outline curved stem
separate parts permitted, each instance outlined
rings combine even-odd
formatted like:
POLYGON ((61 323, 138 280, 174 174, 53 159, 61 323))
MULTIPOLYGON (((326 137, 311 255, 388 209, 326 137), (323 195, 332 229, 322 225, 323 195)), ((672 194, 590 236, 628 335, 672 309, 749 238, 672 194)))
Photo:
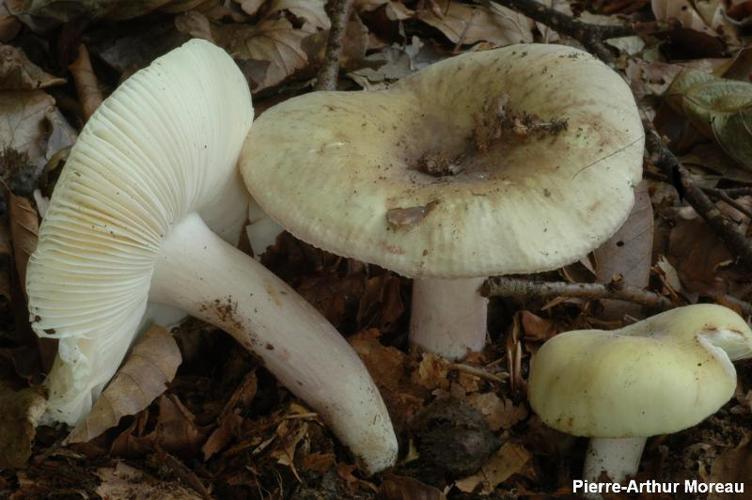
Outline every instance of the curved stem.
POLYGON ((626 477, 635 475, 639 467, 641 457, 647 438, 592 438, 589 443, 583 473, 583 479, 590 481, 597 482, 603 472, 614 482, 622 482, 626 477))
POLYGON ((153 275, 150 300, 178 307, 196 317, 225 330, 246 348, 255 353, 282 384, 317 411, 339 439, 347 445, 370 473, 379 471, 393 464, 397 453, 397 442, 388 413, 381 397, 363 363, 345 339, 310 305, 292 289, 260 264, 216 236, 197 215, 191 215, 175 227, 163 244, 153 275))
POLYGON ((437 279, 415 279, 413 283, 412 306, 410 330, 410 342, 414 345, 452 360, 464 358, 469 351, 480 351, 485 346, 488 299, 480 295, 478 291, 485 278, 470 278, 449 280, 437 279))

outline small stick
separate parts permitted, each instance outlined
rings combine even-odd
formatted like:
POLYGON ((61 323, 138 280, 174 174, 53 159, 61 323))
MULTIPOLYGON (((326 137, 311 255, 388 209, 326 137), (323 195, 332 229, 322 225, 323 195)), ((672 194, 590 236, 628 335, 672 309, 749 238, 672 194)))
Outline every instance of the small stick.
POLYGON ((575 297, 590 299, 611 299, 622 300, 661 310, 671 309, 675 306, 669 299, 661 295, 640 288, 625 285, 617 287, 608 284, 592 283, 540 282, 515 278, 498 277, 488 279, 480 289, 481 295, 488 297, 498 296, 503 297, 543 298, 559 296, 575 297))
POLYGON ((497 0, 493 2, 489 0, 479 0, 483 4, 488 5, 496 3, 519 12, 526 16, 551 28, 559 33, 572 37, 582 43, 587 49, 606 62, 611 62, 614 58, 612 53, 604 43, 605 39, 628 36, 638 34, 634 27, 629 25, 598 25, 585 23, 534 0, 497 0))
POLYGON ((723 201, 744 215, 751 219, 752 219, 752 210, 742 205, 724 191, 722 190, 711 188, 701 188, 712 198, 718 199, 723 201))
POLYGON ((491 381, 500 383, 505 381, 508 377, 508 375, 504 376, 496 375, 488 372, 484 369, 461 363, 452 363, 450 366, 451 369, 459 371, 473 375, 478 377, 484 379, 491 381))
POLYGON ((324 62, 318 74, 315 90, 336 90, 340 63, 340 59, 343 47, 343 40, 353 4, 353 0, 331 0, 330 5, 330 12, 331 26, 329 34, 324 62))
POLYGON ((729 221, 709 198, 702 189, 695 184, 686 168, 679 161, 663 141, 650 120, 643 120, 646 131, 647 149, 656 157, 655 164, 670 178, 677 179, 684 192, 683 197, 718 235, 746 269, 752 269, 752 245, 750 241, 737 225, 729 221))

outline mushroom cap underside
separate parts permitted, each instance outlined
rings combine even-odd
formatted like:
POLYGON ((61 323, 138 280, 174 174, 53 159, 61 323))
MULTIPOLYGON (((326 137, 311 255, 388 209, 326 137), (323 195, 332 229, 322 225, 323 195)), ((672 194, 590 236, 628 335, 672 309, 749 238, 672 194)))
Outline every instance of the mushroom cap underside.
POLYGON ((51 198, 51 203, 40 228, 38 245, 28 264, 27 287, 32 326, 38 335, 61 339, 57 364, 75 365, 51 387, 49 410, 57 413, 52 418, 73 423, 91 406, 91 393, 98 393, 117 368, 133 338, 147 304, 152 273, 161 242, 184 216, 197 211, 211 228, 225 238, 237 240, 247 211, 247 197, 235 168, 240 148, 254 116, 247 82, 229 55, 209 42, 193 40, 163 56, 129 78, 106 99, 88 121, 71 152, 51 198))
POLYGON ((253 125, 239 163, 248 188, 266 212, 296 236, 327 251, 373 263, 412 277, 455 278, 548 270, 575 261, 610 237, 625 220, 633 204, 633 187, 641 177, 644 133, 629 86, 613 71, 587 53, 565 46, 530 44, 465 54, 433 65, 380 92, 315 92, 289 100, 266 111, 253 125))

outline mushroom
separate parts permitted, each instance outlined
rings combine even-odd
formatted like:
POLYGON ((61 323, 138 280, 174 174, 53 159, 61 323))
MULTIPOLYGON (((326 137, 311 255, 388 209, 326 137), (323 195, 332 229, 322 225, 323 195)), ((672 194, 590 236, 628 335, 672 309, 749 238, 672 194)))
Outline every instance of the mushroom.
POLYGON ((460 358, 485 346, 487 301, 476 292, 485 277, 494 274, 528 273, 554 269, 577 260, 609 238, 625 220, 634 202, 633 186, 640 180, 644 142, 640 117, 629 87, 616 73, 586 52, 564 46, 532 44, 468 53, 434 64, 380 92, 315 92, 294 98, 268 109, 254 124, 241 153, 240 168, 250 192, 266 213, 301 240, 331 252, 373 263, 414 279, 410 335, 411 343, 449 358, 460 358))
POLYGON ((248 198, 236 169, 237 158, 254 115, 247 81, 226 52, 205 41, 194 40, 160 58, 124 82, 91 116, 70 154, 41 227, 38 246, 29 263, 27 286, 33 328, 39 335, 59 339, 59 352, 46 382, 50 399, 44 421, 74 424, 81 420, 124 358, 149 303, 176 308, 225 330, 246 348, 254 352, 281 383, 316 410, 371 473, 392 465, 398 447, 387 410, 363 363, 346 341, 318 312, 272 273, 220 237, 236 241, 247 215, 248 198))
POLYGON ((603 471, 617 483, 636 473, 647 437, 679 431, 695 425, 715 412, 733 396, 737 381, 733 361, 752 357, 752 332, 744 320, 732 310, 717 305, 701 304, 674 309, 614 331, 581 330, 562 333, 547 341, 536 354, 531 363, 528 392, 531 407, 548 426, 569 434, 591 438, 583 472, 585 480, 597 481, 603 471))

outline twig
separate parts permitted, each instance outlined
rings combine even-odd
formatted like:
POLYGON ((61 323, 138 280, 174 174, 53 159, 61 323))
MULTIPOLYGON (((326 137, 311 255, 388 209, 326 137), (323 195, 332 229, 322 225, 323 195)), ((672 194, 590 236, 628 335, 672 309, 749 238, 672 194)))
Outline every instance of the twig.
POLYGON ((490 373, 483 369, 469 365, 461 363, 452 363, 450 366, 451 369, 470 374, 480 378, 499 383, 504 382, 508 378, 508 374, 503 374, 503 376, 498 375, 490 373))
POLYGON ((738 202, 724 191, 719 189, 711 188, 701 188, 709 197, 716 199, 722 200, 730 206, 734 208, 741 213, 751 219, 752 219, 752 210, 744 206, 738 202))
POLYGON ((318 74, 315 90, 336 90, 339 71, 340 59, 343 47, 343 40, 353 4, 353 0, 331 0, 329 15, 331 22, 331 26, 329 34, 324 62, 318 74))
POLYGON ((610 62, 615 58, 603 41, 607 39, 633 35, 637 33, 634 26, 628 25, 598 25, 585 23, 534 0, 479 0, 479 2, 488 6, 492 3, 496 3, 517 11, 532 19, 545 25, 560 33, 571 37, 579 41, 587 49, 606 62, 610 62))
POLYGON ((647 148, 655 157, 654 163, 670 178, 676 179, 683 191, 683 197, 716 233, 723 241, 731 252, 736 255, 743 266, 748 269, 752 269, 752 245, 750 241, 737 225, 729 221, 709 198, 702 189, 695 184, 686 168, 679 161, 663 141, 650 120, 643 120, 646 131, 647 148))
POLYGON ((666 310, 675 306, 667 297, 636 287, 626 285, 615 287, 608 284, 592 283, 540 282, 516 278, 498 277, 488 279, 480 289, 481 295, 488 297, 496 296, 507 297, 544 298, 558 296, 576 297, 590 299, 611 299, 622 300, 661 310, 666 310))
POLYGON ((738 188, 731 188, 721 189, 717 188, 714 190, 725 193, 728 196, 734 198, 745 196, 752 195, 752 187, 740 187, 738 188))

